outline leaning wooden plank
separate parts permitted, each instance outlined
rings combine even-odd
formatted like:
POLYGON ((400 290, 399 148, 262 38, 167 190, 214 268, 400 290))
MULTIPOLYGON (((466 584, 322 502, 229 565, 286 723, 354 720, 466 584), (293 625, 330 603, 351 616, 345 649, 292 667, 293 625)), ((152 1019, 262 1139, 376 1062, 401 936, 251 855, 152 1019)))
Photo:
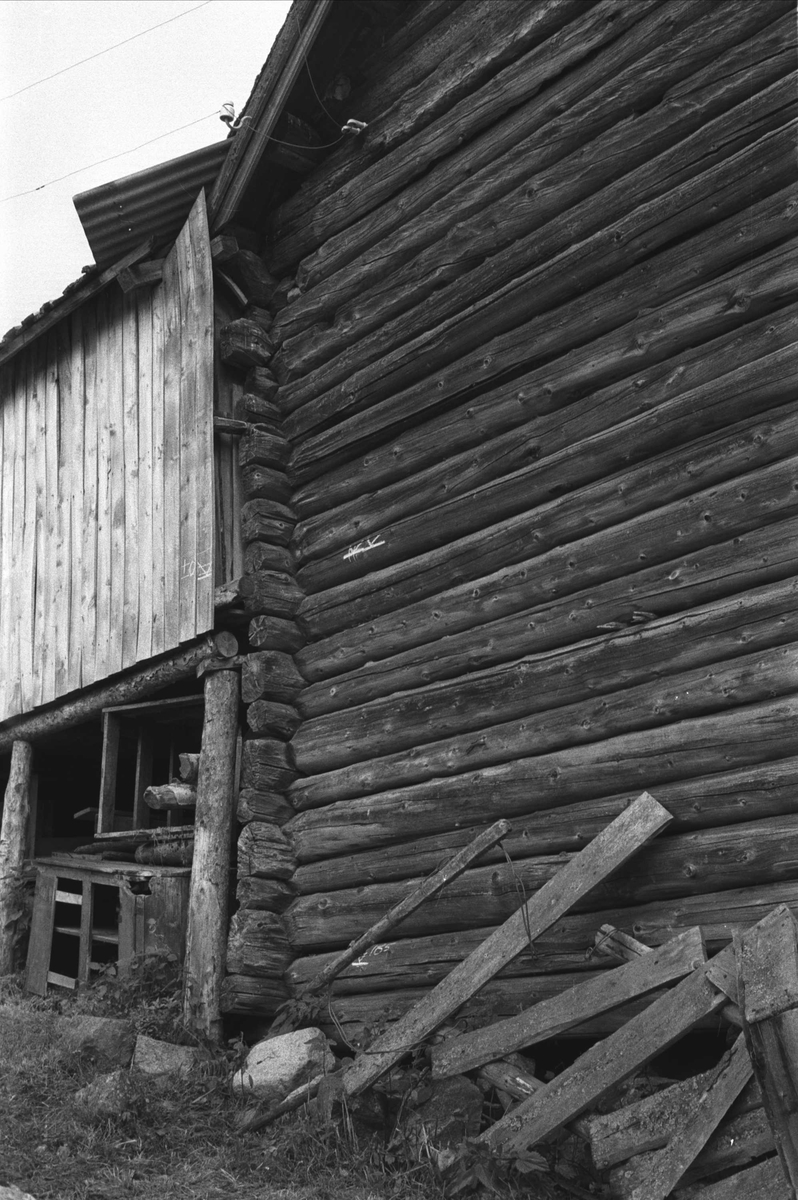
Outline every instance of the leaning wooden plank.
POLYGON ((432 1072, 434 1078, 444 1078, 467 1071, 487 1062, 559 1034, 574 1026, 688 974, 700 966, 706 958, 700 927, 692 927, 658 948, 583 984, 562 995, 540 1003, 510 1019, 493 1024, 435 1046, 432 1052, 432 1072))
POLYGON ((771 1126, 782 1167, 794 1198, 798 1192, 798 924, 787 905, 781 905, 741 938, 737 955, 739 993, 743 1016, 745 1036, 763 1096, 764 1108, 771 1126))
POLYGON ((402 1019, 370 1047, 367 1055, 361 1055, 344 1075, 344 1087, 348 1095, 358 1094, 371 1084, 409 1048, 425 1037, 540 934, 571 908, 581 898, 670 822, 671 816, 652 796, 644 792, 576 858, 565 867, 402 1019))
POLYGON ((778 1157, 774 1156, 766 1159, 745 1170, 708 1185, 696 1185, 685 1189, 681 1189, 674 1193, 674 1200, 790 1200, 791 1195, 790 1190, 781 1170, 778 1157))
MULTIPOLYGON (((715 1012, 726 1003, 726 997, 710 984, 706 976, 706 967, 701 967, 674 988, 634 1017, 607 1039, 596 1044, 549 1084, 487 1130, 479 1139, 493 1148, 512 1154, 525 1150, 551 1134, 590 1107, 609 1091, 675 1042, 703 1017, 715 1012)), ((733 951, 728 948, 721 953, 731 958, 733 951)))
POLYGON ((440 869, 426 879, 414 891, 391 908, 381 919, 324 967, 306 986, 307 993, 319 991, 334 979, 364 951, 377 943, 381 937, 419 907, 426 900, 434 896, 451 880, 457 877, 485 851, 501 841, 511 830, 510 823, 500 820, 475 838, 462 850, 449 859, 440 869))
POLYGON ((728 1061, 724 1063, 709 1086, 683 1114, 680 1124, 666 1148, 655 1155, 648 1173, 630 1195, 629 1200, 665 1200, 720 1122, 728 1109, 751 1078, 753 1070, 743 1035, 739 1035, 732 1049, 728 1061))
MULTIPOLYGON (((587 1139, 590 1143, 593 1162, 597 1169, 605 1170, 629 1159, 664 1147, 675 1133, 681 1114, 704 1094, 714 1078, 714 1068, 674 1084, 637 1102, 608 1113, 587 1115, 584 1119, 587 1139)), ((732 1111, 734 1115, 744 1115, 761 1107, 761 1093, 758 1083, 753 1078, 742 1092, 732 1111)))

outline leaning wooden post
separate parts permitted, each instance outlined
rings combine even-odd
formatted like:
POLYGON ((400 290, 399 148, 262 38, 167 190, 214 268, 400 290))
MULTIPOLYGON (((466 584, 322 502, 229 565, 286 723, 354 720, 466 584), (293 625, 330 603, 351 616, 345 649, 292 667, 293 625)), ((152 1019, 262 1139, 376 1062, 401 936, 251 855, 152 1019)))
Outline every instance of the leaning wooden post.
POLYGON ((238 731, 239 679, 237 670, 233 666, 223 669, 209 669, 205 681, 205 710, 197 786, 194 853, 190 887, 184 989, 184 1020, 191 1029, 215 1041, 221 1040, 220 994, 225 968, 227 928, 227 902, 231 848, 232 822, 236 804, 235 789, 236 750, 238 731))
POLYGON ((10 774, 5 793, 0 832, 0 977, 13 972, 14 943, 20 899, 19 890, 21 871, 27 845, 32 771, 32 748, 29 742, 17 740, 12 745, 10 774))

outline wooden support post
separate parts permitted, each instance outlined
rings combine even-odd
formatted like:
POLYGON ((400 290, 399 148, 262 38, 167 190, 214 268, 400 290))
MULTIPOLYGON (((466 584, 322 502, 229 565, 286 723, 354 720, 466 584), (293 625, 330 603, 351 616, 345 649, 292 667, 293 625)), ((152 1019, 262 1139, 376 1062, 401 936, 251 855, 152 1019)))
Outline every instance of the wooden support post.
POLYGON ((194 854, 190 888, 185 968, 184 1020, 194 1031, 217 1041, 221 1035, 220 991, 224 974, 227 928, 227 900, 232 824, 235 807, 236 746, 238 734, 239 681, 235 669, 208 672, 205 676, 205 711, 197 788, 194 854))
POLYGON ((18 891, 27 842, 32 765, 32 747, 25 741, 15 741, 12 748, 10 773, 5 793, 0 830, 0 977, 13 971, 14 941, 20 900, 18 891))

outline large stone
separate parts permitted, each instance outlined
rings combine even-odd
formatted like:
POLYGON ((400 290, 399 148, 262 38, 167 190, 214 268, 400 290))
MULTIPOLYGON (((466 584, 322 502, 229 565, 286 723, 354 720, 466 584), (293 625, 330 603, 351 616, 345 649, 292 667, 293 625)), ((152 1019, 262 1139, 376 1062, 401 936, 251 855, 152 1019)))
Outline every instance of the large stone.
POLYGON ((76 1093, 75 1099, 91 1118, 98 1120, 122 1115, 131 1109, 133 1088, 127 1071, 120 1069, 99 1077, 76 1093))
POLYGON ((332 1071, 337 1064, 326 1037, 318 1028, 311 1027, 264 1040, 252 1047, 243 1068, 234 1076, 232 1084, 234 1092, 239 1095, 254 1096, 272 1103, 280 1101, 289 1093, 318 1075, 332 1071))
POLYGON ((140 1034, 136 1040, 132 1064, 133 1069, 149 1076, 184 1076, 190 1073, 198 1064, 202 1056, 196 1048, 169 1043, 140 1034))
POLYGON ((435 1082, 431 1086, 431 1095, 408 1116, 405 1129, 410 1133, 420 1135, 423 1127, 425 1140, 438 1149, 448 1150, 459 1146, 465 1138, 477 1136, 480 1130, 483 1096, 479 1088, 465 1076, 456 1076, 435 1082))
POLYGON ((90 1016, 61 1018, 58 1028, 62 1050, 98 1065, 124 1067, 130 1064, 133 1054, 135 1039, 135 1031, 131 1022, 121 1019, 90 1016))
POLYGON ((0 1200, 35 1200, 35 1198, 28 1193, 22 1191, 14 1185, 8 1186, 0 1186, 0 1200))

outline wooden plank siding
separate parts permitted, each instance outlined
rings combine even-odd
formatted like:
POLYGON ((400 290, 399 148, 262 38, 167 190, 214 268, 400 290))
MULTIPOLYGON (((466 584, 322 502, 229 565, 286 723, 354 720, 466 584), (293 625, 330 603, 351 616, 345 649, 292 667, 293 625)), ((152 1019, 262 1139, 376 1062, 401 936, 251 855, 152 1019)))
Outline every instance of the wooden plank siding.
POLYGON ((164 280, 152 289, 124 294, 113 282, 0 367, 0 639, 7 668, 0 677, 0 721, 31 710, 187 642, 213 627, 213 324, 210 250, 204 199, 201 195, 165 264, 164 280))
MULTIPOLYGON (((297 864, 282 924, 296 961, 285 977, 293 992, 459 845, 501 816, 516 827, 506 842, 515 870, 498 849, 387 937, 385 947, 335 980, 336 1010, 348 1037, 406 1010, 417 988, 438 980, 578 849, 644 788, 674 813, 673 827, 583 906, 579 941, 548 965, 528 955, 511 972, 539 983, 498 981, 489 988, 497 1016, 530 999, 548 970, 556 993, 587 967, 591 910, 634 933, 642 903, 656 915, 647 936, 663 941, 678 905, 700 911, 717 947, 731 939, 723 892, 748 922, 746 897, 784 895, 798 903, 798 807, 788 782, 798 751, 798 352, 798 175, 794 158, 796 45, 791 3, 704 5, 661 0, 597 43, 588 32, 604 4, 577 6, 546 46, 501 45, 503 69, 435 106, 380 157, 355 148, 340 171, 322 165, 272 218, 272 264, 298 283, 272 327, 279 405, 292 446, 289 505, 298 518, 291 547, 304 597, 297 616, 307 642, 293 657, 308 686, 292 702, 303 718, 290 743, 297 778, 284 790, 297 812, 280 831, 297 864), (524 56, 553 65, 542 90, 517 67, 524 56), (502 101, 504 78, 513 83, 514 108, 502 101)), ((229 982, 228 1007, 258 1012, 258 971, 229 982)))

